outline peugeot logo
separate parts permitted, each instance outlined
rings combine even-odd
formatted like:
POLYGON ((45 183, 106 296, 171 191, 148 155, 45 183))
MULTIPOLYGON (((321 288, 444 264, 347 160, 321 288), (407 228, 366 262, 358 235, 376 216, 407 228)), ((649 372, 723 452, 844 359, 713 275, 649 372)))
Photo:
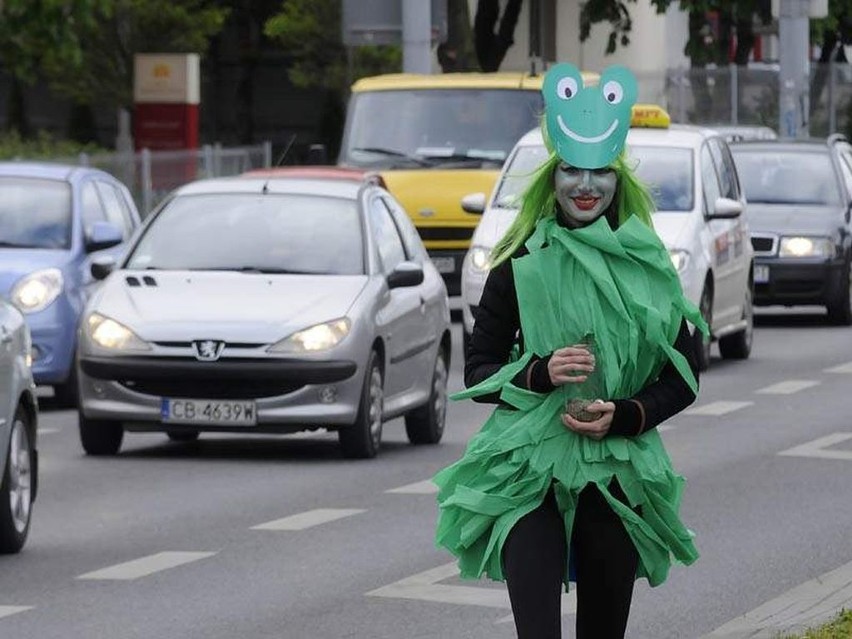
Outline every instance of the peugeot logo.
POLYGON ((196 359, 200 361, 211 362, 219 359, 225 346, 225 341, 209 340, 197 340, 192 343, 196 359))

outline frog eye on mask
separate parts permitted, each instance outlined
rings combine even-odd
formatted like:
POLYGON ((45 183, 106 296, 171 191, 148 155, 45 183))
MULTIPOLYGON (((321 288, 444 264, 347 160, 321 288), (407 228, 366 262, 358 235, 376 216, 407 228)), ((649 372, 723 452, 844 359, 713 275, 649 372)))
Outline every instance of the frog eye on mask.
POLYGON ((615 105, 619 104, 624 97, 624 90, 622 86, 619 82, 611 80, 606 83, 603 87, 603 95, 605 100, 609 103, 615 105))
POLYGON ((572 77, 564 77, 558 82, 556 91, 559 98, 565 100, 569 100, 577 95, 579 89, 578 84, 576 79, 572 77))

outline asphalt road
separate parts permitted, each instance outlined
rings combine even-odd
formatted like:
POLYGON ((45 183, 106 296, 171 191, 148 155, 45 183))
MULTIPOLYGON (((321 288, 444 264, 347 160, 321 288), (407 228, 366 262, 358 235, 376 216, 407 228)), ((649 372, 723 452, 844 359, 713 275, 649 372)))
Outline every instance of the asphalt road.
MULTIPOLYGON (((28 546, 20 555, 0 557, 0 636, 42 639, 111 638, 297 639, 506 638, 515 636, 503 584, 457 580, 450 556, 433 545, 436 504, 427 480, 438 470, 458 458, 489 410, 466 400, 450 404, 445 442, 435 447, 410 447, 400 419, 385 425, 385 445, 375 461, 343 461, 334 435, 275 437, 206 436, 194 444, 176 444, 156 434, 129 434, 116 458, 87 458, 79 446, 74 412, 53 410, 45 399, 40 422, 41 485, 28 546)), ((697 638, 803 582, 848 562, 852 553, 852 416, 852 329, 827 326, 820 315, 787 313, 759 318, 752 358, 743 362, 715 361, 702 379, 698 403, 665 426, 663 436, 678 471, 689 479, 681 515, 696 533, 701 559, 691 567, 674 566, 668 581, 654 590, 638 581, 628 635, 634 638, 697 638)), ((456 324, 451 390, 461 389, 460 326, 456 324)), ((565 595, 564 637, 573 637, 572 595, 565 595)))

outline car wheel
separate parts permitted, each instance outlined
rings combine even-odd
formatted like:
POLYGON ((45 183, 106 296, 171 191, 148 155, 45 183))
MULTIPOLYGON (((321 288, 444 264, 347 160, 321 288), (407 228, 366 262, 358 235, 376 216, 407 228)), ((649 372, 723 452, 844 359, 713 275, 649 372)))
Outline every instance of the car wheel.
POLYGON ((176 442, 192 442, 198 440, 200 434, 198 430, 168 430, 166 433, 169 440, 176 442))
MULTIPOLYGON (((706 338, 703 333, 696 328, 693 334, 693 339, 696 361, 699 371, 704 371, 708 369, 711 356, 711 348, 712 340, 709 334, 706 338)), ((712 317, 712 291, 709 287, 705 285, 700 298, 699 307, 700 312, 712 333, 711 323, 712 317)))
POLYGON ((746 321, 746 328, 742 331, 723 337, 719 339, 719 348, 722 358, 729 359, 748 359, 752 348, 754 328, 753 299, 753 294, 751 285, 748 286, 744 303, 743 314, 742 318, 746 321))
POLYGON ((828 316, 829 322, 836 325, 842 325, 847 326, 852 324, 852 268, 847 260, 845 267, 845 278, 840 279, 842 283, 836 298, 827 306, 828 316))
POLYGON ((82 447, 88 455, 97 456, 104 456, 115 455, 120 449, 123 437, 123 429, 121 423, 116 421, 91 419, 79 413, 79 430, 82 447))
POLYGON ((380 447, 383 422, 383 379, 377 353, 372 350, 366 369, 363 388, 357 416, 354 424, 348 427, 341 428, 338 432, 339 439, 344 456, 348 458, 374 458, 380 447))
POLYGON ((437 444, 441 440, 444 430, 447 402, 447 381, 448 375, 445 351, 440 347, 437 357, 431 383, 431 390, 429 400, 426 404, 411 411, 405 415, 405 425, 409 441, 413 444, 437 444))
POLYGON ((30 435, 30 419, 24 408, 19 408, 14 418, 5 466, 0 484, 0 554, 16 553, 23 547, 29 531, 34 493, 35 452, 30 435))
POLYGON ((67 381, 53 386, 54 394, 54 403, 57 408, 74 408, 78 406, 79 389, 76 371, 76 363, 72 362, 72 366, 67 381))

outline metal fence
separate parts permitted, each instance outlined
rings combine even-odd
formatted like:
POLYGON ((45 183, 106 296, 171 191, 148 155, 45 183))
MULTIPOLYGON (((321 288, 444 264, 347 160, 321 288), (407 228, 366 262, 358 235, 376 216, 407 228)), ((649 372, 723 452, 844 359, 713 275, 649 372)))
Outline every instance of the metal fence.
POLYGON ((271 143, 265 141, 262 145, 224 148, 220 145, 206 145, 198 149, 167 151, 153 151, 145 149, 138 152, 90 154, 83 153, 76 157, 59 160, 68 163, 97 167, 110 173, 125 183, 132 193, 143 219, 173 189, 197 179, 237 175, 252 168, 270 167, 272 160, 271 143))
MULTIPOLYGON (((639 98, 666 106, 673 122, 700 124, 763 125, 779 130, 779 73, 777 65, 766 65, 760 68, 731 66, 725 67, 708 67, 703 69, 681 68, 669 69, 661 73, 639 74, 639 84, 644 95, 639 98)), ((846 63, 812 64, 810 72, 809 119, 808 123, 810 134, 815 137, 823 137, 836 132, 852 135, 852 65, 846 63)))

